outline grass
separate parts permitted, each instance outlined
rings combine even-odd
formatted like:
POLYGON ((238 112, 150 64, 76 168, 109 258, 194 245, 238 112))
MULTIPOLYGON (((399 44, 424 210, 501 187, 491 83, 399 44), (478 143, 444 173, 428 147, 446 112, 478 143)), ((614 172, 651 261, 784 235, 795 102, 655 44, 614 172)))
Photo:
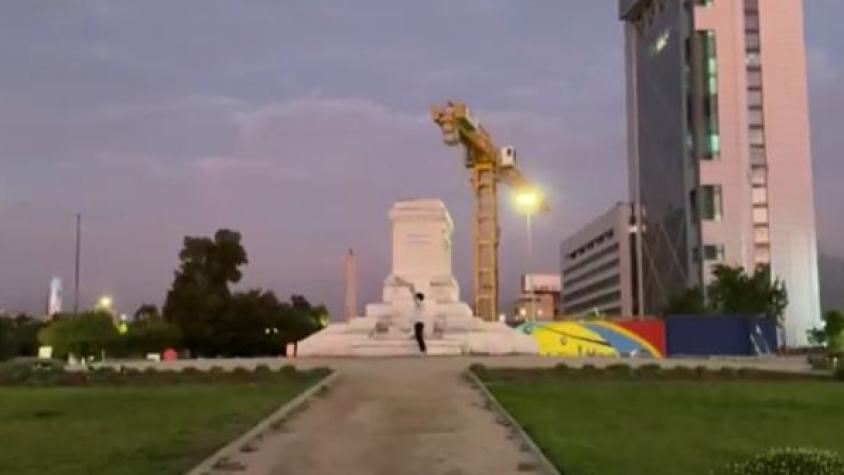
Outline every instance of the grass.
POLYGON ((513 371, 496 374, 496 370, 484 371, 481 376, 496 398, 521 424, 550 459, 567 475, 658 474, 707 474, 729 462, 751 456, 771 447, 805 446, 830 449, 844 455, 844 439, 840 436, 844 423, 844 383, 829 381, 647 381, 565 378, 550 371, 526 373, 523 377, 514 377, 513 371))
POLYGON ((104 387, 60 387, 42 388, 0 387, 0 473, 81 475, 178 474, 187 470, 314 383, 314 379, 301 378, 296 380, 268 381, 261 382, 104 387))

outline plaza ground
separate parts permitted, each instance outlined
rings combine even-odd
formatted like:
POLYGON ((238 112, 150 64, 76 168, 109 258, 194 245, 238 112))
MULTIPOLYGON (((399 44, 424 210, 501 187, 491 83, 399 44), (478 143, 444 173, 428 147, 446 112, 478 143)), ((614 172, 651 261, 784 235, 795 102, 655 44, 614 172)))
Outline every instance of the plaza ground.
POLYGON ((502 405, 515 417, 558 468, 571 475, 648 473, 653 474, 705 474, 727 462, 754 455, 768 448, 805 446, 831 449, 844 455, 844 440, 840 436, 844 421, 844 384, 833 381, 760 381, 748 382, 726 381, 580 381, 563 378, 551 371, 505 377, 493 371, 483 373, 486 384, 502 405))
MULTIPOLYGON (((251 450, 226 454, 228 461, 244 468, 236 473, 255 474, 343 473, 347 475, 405 475, 542 474, 541 462, 492 409, 465 376, 470 364, 479 362, 489 367, 550 368, 564 360, 570 366, 589 364, 603 366, 621 361, 616 358, 566 359, 535 357, 411 357, 366 359, 267 359, 189 360, 174 362, 114 362, 116 366, 177 370, 268 366, 275 368, 292 363, 302 370, 327 365, 338 372, 334 384, 281 424, 273 424, 251 450)), ((649 473, 629 467, 654 467, 651 473, 707 473, 709 463, 703 472, 667 470, 666 458, 695 462, 694 456, 705 456, 707 461, 755 450, 769 443, 829 447, 844 452, 844 447, 836 446, 835 431, 844 421, 835 421, 835 414, 844 414, 844 386, 819 383, 733 383, 727 388, 700 382, 659 384, 649 386, 626 383, 563 384, 550 380, 490 384, 493 391, 567 474, 612 473, 649 473)), ((161 386, 70 388, 0 388, 0 439, 6 441, 0 456, 0 473, 124 474, 181 473, 238 436, 308 385, 293 386, 268 382, 249 385, 228 383, 161 386)), ((804 358, 742 358, 659 361, 666 366, 752 367, 797 372, 809 370, 804 358)), ((624 360, 632 364, 648 364, 655 360, 624 360)), ((208 473, 229 473, 222 469, 208 473)))
POLYGON ((52 474, 74 475, 171 474, 183 473, 310 385, 315 381, 285 381, 276 382, 158 385, 103 387, 0 388, 0 472, 19 475, 52 474))

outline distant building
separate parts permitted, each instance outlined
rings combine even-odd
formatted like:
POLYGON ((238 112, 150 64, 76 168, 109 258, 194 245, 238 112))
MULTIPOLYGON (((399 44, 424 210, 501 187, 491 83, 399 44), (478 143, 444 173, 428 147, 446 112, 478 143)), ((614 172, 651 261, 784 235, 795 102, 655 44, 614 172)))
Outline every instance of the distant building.
POLYGON ((57 277, 53 277, 51 280, 49 285, 45 313, 48 318, 62 311, 62 284, 61 279, 57 277))
POLYGON ((844 258, 826 254, 821 254, 819 261, 822 307, 826 311, 840 309, 844 309, 844 258))
POLYGON ((348 322, 357 316, 357 275, 356 258, 352 249, 349 249, 344 263, 345 283, 344 312, 344 320, 348 322))
POLYGON ((636 306, 634 270, 634 262, 632 250, 632 217, 631 206, 626 203, 620 203, 564 240, 561 245, 561 262, 562 280, 561 315, 568 317, 582 315, 599 314, 609 316, 627 316, 634 315, 636 306))
POLYGON ((620 0, 620 18, 624 22, 627 75, 628 145, 632 202, 642 222, 642 243, 636 249, 642 263, 644 311, 659 312, 673 295, 692 287, 704 287, 712 280, 712 267, 720 263, 752 269, 759 265, 769 266, 773 275, 783 280, 790 295, 784 325, 786 346, 806 345, 806 330, 818 325, 820 314, 816 234, 809 132, 802 0, 620 0))
POLYGON ((554 320, 559 313, 561 288, 561 276, 557 274, 527 274, 522 276, 521 283, 521 295, 514 305, 513 320, 520 321, 530 320, 541 321, 554 320))

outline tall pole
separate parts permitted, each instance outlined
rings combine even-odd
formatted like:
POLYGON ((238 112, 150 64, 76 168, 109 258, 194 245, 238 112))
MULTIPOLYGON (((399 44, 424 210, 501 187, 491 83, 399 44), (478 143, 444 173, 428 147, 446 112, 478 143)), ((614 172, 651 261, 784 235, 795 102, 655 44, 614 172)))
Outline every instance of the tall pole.
POLYGON ((529 284, 533 258, 532 228, 531 215, 533 214, 529 211, 525 213, 526 217, 527 258, 525 281, 525 285, 530 287, 528 293, 530 300, 529 315, 528 317, 529 321, 536 321, 535 294, 532 284, 529 284))
POLYGON ((78 314, 79 304, 79 294, 80 272, 80 262, 81 240, 81 213, 77 212, 76 214, 76 241, 75 264, 74 296, 74 314, 78 314))

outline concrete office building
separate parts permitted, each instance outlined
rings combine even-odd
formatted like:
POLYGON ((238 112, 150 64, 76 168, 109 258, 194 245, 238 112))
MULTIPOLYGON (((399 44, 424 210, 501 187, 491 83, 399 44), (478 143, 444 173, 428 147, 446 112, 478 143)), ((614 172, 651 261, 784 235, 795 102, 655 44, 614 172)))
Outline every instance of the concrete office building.
POLYGON ((643 224, 641 244, 634 250, 641 258, 642 292, 645 312, 657 312, 672 294, 693 286, 705 286, 716 262, 752 268, 769 264, 773 275, 785 281, 790 301, 784 321, 785 343, 790 346, 806 344, 806 330, 820 323, 816 236, 809 134, 802 0, 620 0, 620 15, 625 24, 628 110, 628 141, 632 200, 643 224))
POLYGON ((632 316, 636 307, 634 262, 632 249, 633 241, 631 232, 633 228, 631 224, 632 214, 631 206, 626 203, 620 203, 563 241, 561 247, 562 287, 561 314, 566 317, 591 314, 600 314, 610 316, 632 316))

